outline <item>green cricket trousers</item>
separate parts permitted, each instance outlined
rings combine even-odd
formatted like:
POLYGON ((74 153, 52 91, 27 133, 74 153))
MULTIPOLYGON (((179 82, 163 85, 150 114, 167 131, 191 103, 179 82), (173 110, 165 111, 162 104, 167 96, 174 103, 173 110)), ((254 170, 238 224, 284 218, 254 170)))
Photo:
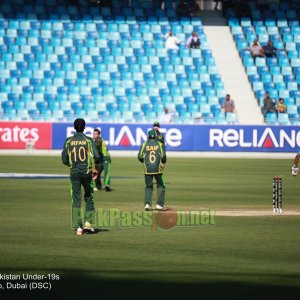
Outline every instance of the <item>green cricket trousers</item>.
POLYGON ((98 169, 98 175, 95 181, 96 185, 96 186, 98 189, 102 189, 101 174, 104 170, 104 186, 110 185, 110 173, 111 163, 110 159, 106 159, 106 158, 99 164, 98 169))
POLYGON ((165 198, 165 183, 163 178, 163 174, 159 173, 161 174, 145 174, 145 181, 146 185, 145 192, 145 204, 149 204, 150 206, 152 205, 153 185, 153 178, 155 178, 157 186, 157 204, 161 206, 164 206, 165 198))
POLYGON ((88 221, 92 224, 95 223, 95 210, 93 189, 94 187, 94 182, 92 178, 92 172, 86 173, 86 171, 75 170, 71 170, 70 174, 71 186, 72 211, 72 227, 75 228, 82 227, 83 225, 81 213, 81 185, 84 189, 85 211, 84 216, 84 221, 88 221))

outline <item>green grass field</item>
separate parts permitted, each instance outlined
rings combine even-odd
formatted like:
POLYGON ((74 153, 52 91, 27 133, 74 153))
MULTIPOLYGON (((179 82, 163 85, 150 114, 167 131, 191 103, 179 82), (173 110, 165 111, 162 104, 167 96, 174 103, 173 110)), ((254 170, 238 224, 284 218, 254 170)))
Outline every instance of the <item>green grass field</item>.
MULTIPOLYGON (((73 298, 89 298, 96 293, 98 299, 151 299, 155 298, 182 299, 190 298, 231 299, 288 299, 300 294, 300 217, 283 215, 259 217, 215 217, 215 225, 187 227, 176 227, 170 230, 159 229, 154 231, 149 227, 129 228, 112 227, 93 235, 76 236, 70 227, 70 196, 68 179, 0 179, 0 221, 0 274, 57 274, 61 279, 52 281, 52 291, 42 291, 43 297, 73 293, 73 298)), ((169 158, 166 171, 167 190, 166 195, 166 206, 180 210, 199 210, 203 209, 228 210, 240 209, 249 210, 272 210, 272 178, 276 175, 283 176, 283 210, 300 211, 300 189, 299 178, 290 176, 292 160, 264 159, 169 158)), ((139 211, 143 210, 144 184, 141 164, 134 158, 112 158, 112 193, 100 191, 94 194, 97 208, 118 208, 122 210, 139 211)), ((68 168, 62 165, 59 157, 28 156, 24 157, 0 156, 1 172, 68 174, 68 168)), ((0 298, 8 300, 13 291, 0 288, 0 298), (1 293, 5 293, 5 298, 1 298, 1 293)), ((38 292, 18 291, 18 295, 32 299, 38 292)))

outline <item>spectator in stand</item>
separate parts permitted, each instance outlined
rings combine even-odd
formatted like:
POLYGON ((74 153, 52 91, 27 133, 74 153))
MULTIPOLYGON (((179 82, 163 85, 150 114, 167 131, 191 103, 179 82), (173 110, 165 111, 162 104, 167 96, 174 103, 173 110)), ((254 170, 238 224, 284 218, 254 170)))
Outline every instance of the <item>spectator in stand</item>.
POLYGON ((190 12, 188 3, 186 1, 182 0, 180 0, 180 1, 176 9, 177 15, 180 17, 185 17, 190 16, 190 12))
POLYGON ((173 119, 174 113, 172 113, 174 112, 170 113, 168 108, 166 106, 164 109, 164 115, 162 115, 160 119, 160 123, 163 124, 173 123, 173 119))
POLYGON ((163 7, 164 1, 162 0, 154 0, 152 1, 153 5, 153 8, 156 9, 163 9, 163 7))
POLYGON ((264 57, 263 49, 262 49, 261 45, 259 45, 257 40, 254 40, 253 44, 246 49, 250 50, 251 54, 254 59, 257 57, 264 57))
POLYGON ((233 99, 230 98, 232 97, 228 94, 227 94, 224 102, 223 103, 222 108, 224 112, 234 112, 235 110, 235 103, 233 99))
POLYGON ((274 99, 271 98, 269 92, 267 91, 265 96, 263 100, 263 104, 264 103, 262 108, 261 108, 264 118, 266 118, 267 113, 274 113, 275 111, 274 107, 275 103, 274 99))
POLYGON ((175 50, 179 49, 178 44, 180 44, 180 40, 177 37, 173 36, 173 34, 171 30, 170 32, 165 35, 166 42, 165 43, 165 49, 167 50, 171 49, 175 49, 175 50))
POLYGON ((198 14, 201 10, 198 3, 196 3, 198 2, 194 0, 190 0, 189 3, 189 11, 191 16, 194 16, 198 14))
POLYGON ((217 10, 218 10, 218 6, 219 2, 222 3, 222 9, 224 13, 225 13, 227 9, 233 9, 235 5, 235 0, 214 0, 215 4, 216 2, 214 9, 217 10))
POLYGON ((194 49, 199 49, 200 47, 200 39, 197 33, 196 32, 192 32, 191 36, 187 39, 186 46, 187 48, 194 49))
POLYGON ((251 9, 249 5, 246 0, 241 0, 237 2, 235 7, 236 11, 238 17, 241 18, 245 17, 246 18, 250 18, 251 16, 251 9))
POLYGON ((214 9, 217 10, 218 10, 218 6, 219 2, 223 2, 220 0, 213 0, 214 3, 215 1, 215 5, 214 9))
POLYGON ((266 45, 261 48, 263 48, 263 52, 265 56, 270 58, 271 57, 277 57, 277 52, 276 54, 277 49, 273 44, 271 41, 272 40, 268 40, 267 44, 266 45))
POLYGON ((283 98, 279 98, 279 102, 276 106, 276 112, 279 113, 286 113, 287 109, 286 104, 285 106, 284 100, 283 98))

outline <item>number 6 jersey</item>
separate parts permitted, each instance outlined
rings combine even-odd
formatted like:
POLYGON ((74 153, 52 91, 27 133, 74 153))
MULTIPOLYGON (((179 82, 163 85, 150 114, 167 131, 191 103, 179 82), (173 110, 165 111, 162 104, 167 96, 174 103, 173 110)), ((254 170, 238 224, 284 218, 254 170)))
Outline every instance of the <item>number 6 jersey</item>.
POLYGON ((159 174, 163 172, 163 165, 161 165, 166 163, 166 156, 165 149, 162 143, 158 141, 155 139, 148 139, 147 141, 143 143, 141 147, 139 152, 138 157, 139 160, 144 163, 144 170, 145 174, 159 174))

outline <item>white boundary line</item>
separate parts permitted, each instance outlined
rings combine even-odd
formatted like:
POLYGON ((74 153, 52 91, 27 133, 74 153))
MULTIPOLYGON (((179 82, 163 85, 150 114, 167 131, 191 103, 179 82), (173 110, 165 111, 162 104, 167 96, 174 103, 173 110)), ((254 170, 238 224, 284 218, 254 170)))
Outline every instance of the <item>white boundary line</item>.
POLYGON ((48 178, 52 179, 59 178, 57 179, 65 178, 69 178, 70 176, 71 175, 61 174, 44 174, 26 173, 0 173, 0 178, 10 178, 27 179, 25 178, 39 179, 48 178))
MULTIPOLYGON (((190 158, 243 158, 280 159, 289 159, 293 160, 295 156, 295 153, 286 152, 282 153, 274 152, 207 152, 185 151, 167 151, 167 157, 190 158)), ((0 149, 0 155, 31 156, 61 156, 61 150, 32 150, 30 151, 26 150, 4 149, 0 149)), ((112 150, 110 152, 112 157, 137 157, 138 151, 128 150, 112 150)))

